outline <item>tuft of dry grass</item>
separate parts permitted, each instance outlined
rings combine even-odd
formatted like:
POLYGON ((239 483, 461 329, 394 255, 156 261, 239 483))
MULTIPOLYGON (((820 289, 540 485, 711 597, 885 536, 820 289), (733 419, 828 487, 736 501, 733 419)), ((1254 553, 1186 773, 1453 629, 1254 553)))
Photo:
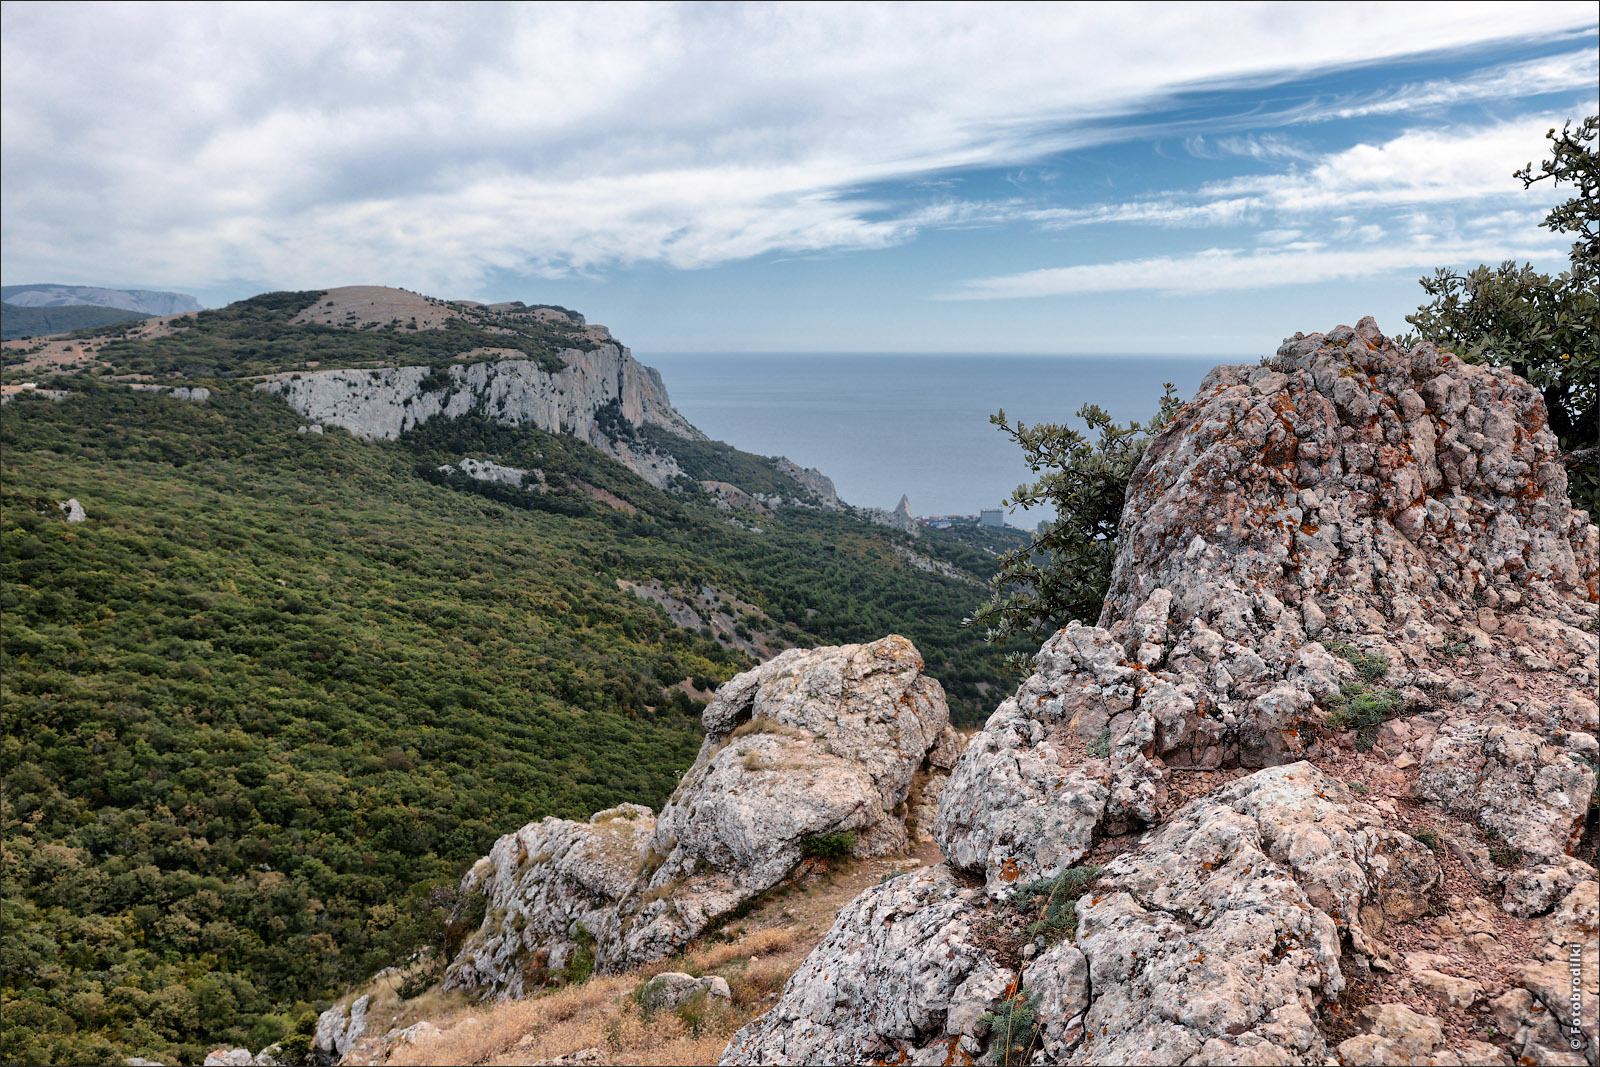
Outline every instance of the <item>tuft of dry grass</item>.
POLYGON ((762 733, 801 740, 809 740, 810 736, 800 730, 788 726, 766 716, 756 716, 737 727, 729 734, 729 738, 739 738, 762 733))

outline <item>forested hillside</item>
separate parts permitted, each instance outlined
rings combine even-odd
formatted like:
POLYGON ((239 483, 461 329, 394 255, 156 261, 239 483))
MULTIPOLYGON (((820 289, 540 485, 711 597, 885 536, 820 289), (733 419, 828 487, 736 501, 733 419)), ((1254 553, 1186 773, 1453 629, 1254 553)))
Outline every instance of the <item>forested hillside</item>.
MULTIPOLYGON (((436 939, 458 875, 503 832, 544 815, 576 817, 626 800, 659 806, 698 747, 698 696, 755 661, 723 632, 675 624, 663 608, 620 588, 619 580, 701 591, 730 605, 740 628, 778 645, 856 642, 899 631, 917 643, 960 720, 976 722, 992 708, 991 687, 1008 686, 997 650, 959 623, 983 595, 979 585, 914 567, 911 550, 983 579, 993 559, 983 548, 933 534, 919 540, 833 512, 795 508, 735 515, 697 491, 662 492, 583 442, 474 418, 432 422, 392 443, 363 442, 341 431, 305 434, 288 404, 232 377, 275 367, 274 342, 249 335, 256 318, 281 331, 285 310, 258 303, 214 319, 227 344, 123 342, 142 370, 202 372, 212 398, 199 404, 83 375, 51 381, 67 398, 16 395, 3 416, 3 761, 5 1062, 111 1062, 132 1053, 194 1063, 219 1042, 261 1048, 341 986, 436 939), (545 473, 542 493, 438 471, 466 455, 545 473), (79 499, 88 521, 68 524, 56 503, 79 499)), ((731 471, 765 469, 765 461, 731 450, 708 457, 731 471)), ((316 350, 297 332, 286 350, 299 362, 316 350)))

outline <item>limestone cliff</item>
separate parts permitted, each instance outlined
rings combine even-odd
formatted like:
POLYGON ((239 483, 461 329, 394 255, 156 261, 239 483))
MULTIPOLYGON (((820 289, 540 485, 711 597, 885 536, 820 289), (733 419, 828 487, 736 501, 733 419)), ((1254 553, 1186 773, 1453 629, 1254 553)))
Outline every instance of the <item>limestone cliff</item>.
POLYGON ((305 372, 263 383, 256 388, 283 396, 297 412, 314 423, 341 427, 362 438, 390 440, 430 419, 479 414, 505 426, 532 426, 550 433, 566 433, 595 444, 659 487, 681 473, 673 460, 604 431, 607 413, 634 427, 653 425, 685 438, 704 439, 671 405, 659 373, 636 362, 626 348, 612 343, 589 350, 565 349, 558 353, 564 367, 553 374, 531 359, 508 358, 436 369, 421 366, 305 372))

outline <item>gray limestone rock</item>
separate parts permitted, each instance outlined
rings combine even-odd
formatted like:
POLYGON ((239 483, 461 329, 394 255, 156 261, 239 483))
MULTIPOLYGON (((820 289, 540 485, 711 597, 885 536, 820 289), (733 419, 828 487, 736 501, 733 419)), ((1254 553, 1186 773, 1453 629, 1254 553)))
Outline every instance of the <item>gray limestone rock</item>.
POLYGON ((68 523, 80 523, 86 521, 86 513, 80 502, 75 498, 57 504, 68 523))
MULTIPOLYGON (((1423 760, 1415 792, 1451 812, 1475 821, 1507 846, 1545 860, 1563 859, 1582 833, 1589 800, 1597 780, 1594 771, 1536 733, 1499 722, 1458 718, 1444 724, 1423 760)), ((1513 898, 1507 899, 1508 909, 1530 915, 1554 902, 1552 897, 1536 902, 1520 885, 1513 898)))
POLYGON ((324 1066, 338 1063, 343 1056, 366 1032, 370 995, 364 995, 349 1003, 339 1002, 319 1016, 312 1044, 313 1057, 318 1064, 324 1066))
POLYGON ((600 962, 607 969, 634 965, 671 954, 715 920, 780 882, 803 858, 806 839, 823 834, 853 834, 856 855, 880 855, 907 847, 904 813, 916 772, 947 746, 948 712, 941 686, 923 674, 921 657, 906 638, 891 636, 869 644, 786 652, 725 684, 703 714, 706 736, 699 756, 661 812, 647 848, 649 866, 620 902, 614 920, 601 934, 600 962))
POLYGON ((640 993, 640 1003, 647 1011, 675 1009, 701 994, 709 999, 731 1001, 731 991, 726 979, 719 976, 695 977, 683 972, 662 972, 651 978, 640 993))
MULTIPOLYGON (((1076 936, 1033 955, 1021 977, 1023 990, 1037 1001, 1041 1063, 1322 1064, 1330 1051, 1315 1021, 1321 1004, 1346 986, 1340 958, 1346 943, 1360 956, 1380 954, 1375 939, 1388 922, 1414 919, 1440 875, 1432 854, 1312 765, 1302 762, 1256 772, 1191 803, 1106 867, 1078 900, 1076 936)), ((828 935, 790 980, 776 1007, 735 1035, 723 1063, 903 1062, 940 1064, 953 1054, 978 1057, 990 1035, 974 1023, 1012 991, 1015 975, 985 952, 981 931, 1003 910, 978 888, 965 889, 951 868, 935 867, 883 883, 841 911, 828 935)))
POLYGON ((234 1048, 232 1049, 217 1049, 208 1054, 203 1062, 205 1067, 251 1067, 253 1060, 252 1054, 246 1048, 234 1048))
POLYGON ((611 912, 638 875, 642 852, 656 826, 653 813, 645 806, 626 804, 594 814, 586 824, 549 817, 504 836, 463 878, 458 915, 472 902, 482 899, 485 914, 478 930, 470 935, 446 968, 445 989, 484 989, 512 1000, 536 992, 544 976, 562 973, 579 953, 593 953, 595 940, 610 921, 611 912))
POLYGON ((564 349, 558 354, 566 366, 554 375, 533 360, 507 359, 448 367, 442 372, 421 366, 366 370, 352 369, 309 372, 260 384, 257 389, 283 396, 297 412, 316 423, 341 427, 361 438, 388 440, 435 417, 453 419, 472 412, 505 426, 531 425, 551 433, 569 433, 599 446, 660 487, 681 473, 674 461, 624 440, 615 440, 603 432, 597 419, 602 409, 614 405, 630 426, 657 425, 677 435, 698 439, 704 437, 672 408, 658 373, 636 362, 625 347, 604 343, 593 350, 564 349))
POLYGON ((856 855, 881 855, 909 845, 906 816, 929 805, 961 749, 961 736, 950 728, 943 689, 923 673, 923 661, 909 640, 894 635, 870 644, 787 651, 724 684, 703 714, 706 738, 697 760, 658 816, 631 804, 597 814, 586 824, 548 818, 502 838, 462 881, 463 910, 482 901, 484 919, 447 967, 446 988, 487 988, 507 998, 532 993, 531 979, 563 970, 576 952, 592 950, 601 970, 620 970, 669 956, 719 918, 788 878, 805 858, 808 839, 839 834, 856 855))
POLYGON ((836 511, 842 508, 833 482, 821 472, 813 468, 804 468, 785 457, 776 457, 775 465, 780 472, 792 478, 815 497, 818 504, 824 510, 836 511))
POLYGON ((969 1060, 982 1049, 982 1015, 1001 1003, 1017 975, 991 957, 978 940, 975 925, 983 898, 981 891, 962 888, 950 870, 942 864, 897 877, 868 890, 840 912, 829 934, 789 980, 777 1005, 737 1033, 722 1057, 722 1064, 897 1063, 934 1064, 969 1060))

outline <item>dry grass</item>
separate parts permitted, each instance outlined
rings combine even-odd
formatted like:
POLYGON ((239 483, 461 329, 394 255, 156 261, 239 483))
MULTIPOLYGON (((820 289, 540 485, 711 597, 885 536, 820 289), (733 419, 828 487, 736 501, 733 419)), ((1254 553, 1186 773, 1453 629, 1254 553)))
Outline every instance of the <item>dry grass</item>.
MULTIPOLYGON (((598 1047, 609 1065, 715 1063, 733 1034, 774 1004, 785 983, 829 928, 837 911, 863 889, 914 860, 859 860, 833 868, 812 881, 775 892, 741 920, 675 957, 634 972, 597 977, 524 1000, 470 1005, 461 1000, 438 1005, 427 1018, 444 1032, 392 1050, 386 1062, 395 1065, 466 1064, 496 1067, 531 1064, 598 1047), (636 995, 646 981, 664 970, 725 977, 733 995, 732 1003, 691 1005, 676 1011, 643 1012, 636 995)), ((424 1017, 411 1009, 432 994, 405 1004, 409 1022, 424 1017)), ((925 863, 938 857, 931 853, 918 859, 925 863)))
POLYGON ((740 725, 729 734, 730 739, 765 733, 795 739, 810 740, 810 735, 764 716, 757 716, 740 725))

